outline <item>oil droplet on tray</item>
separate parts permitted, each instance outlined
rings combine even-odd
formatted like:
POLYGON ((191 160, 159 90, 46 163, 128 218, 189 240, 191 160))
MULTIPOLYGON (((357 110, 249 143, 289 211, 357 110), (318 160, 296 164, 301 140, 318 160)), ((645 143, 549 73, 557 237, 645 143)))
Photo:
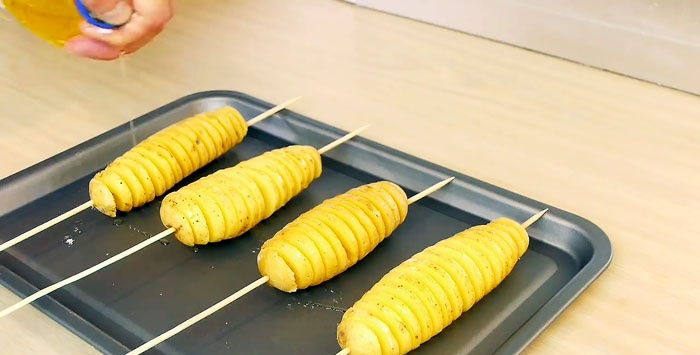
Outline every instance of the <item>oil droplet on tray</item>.
POLYGON ((193 247, 193 252, 198 253, 198 249, 196 246, 194 249, 193 247))
POLYGON ((123 220, 118 218, 113 221, 113 225, 118 226, 122 224, 123 222, 123 220))
POLYGON ((74 244, 75 240, 69 235, 65 235, 63 239, 64 239, 64 243, 70 247, 74 244))
POLYGON ((160 239, 159 241, 162 245, 166 246, 170 244, 170 241, 167 239, 160 239))

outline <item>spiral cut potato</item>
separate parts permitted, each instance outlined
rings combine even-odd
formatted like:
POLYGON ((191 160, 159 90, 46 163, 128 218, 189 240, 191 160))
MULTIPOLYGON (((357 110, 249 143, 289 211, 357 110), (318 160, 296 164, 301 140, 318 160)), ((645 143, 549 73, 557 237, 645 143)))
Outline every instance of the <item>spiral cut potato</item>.
POLYGON ((152 135, 116 159, 92 178, 89 184, 89 193, 95 208, 104 214, 112 217, 116 216, 117 211, 128 212, 135 208, 140 207, 160 196, 189 175, 222 155, 242 141, 248 132, 248 126, 242 115, 232 107, 225 107, 217 110, 199 114, 178 122, 152 135))
POLYGON ((166 227, 175 229, 174 235, 182 243, 189 246, 208 244, 234 238, 243 234, 271 215, 308 187, 322 172, 322 163, 321 156, 317 149, 310 146, 296 145, 273 150, 238 164, 233 167, 220 170, 167 195, 162 202, 160 212, 161 221, 166 227))
POLYGON ((262 275, 268 277, 270 285, 285 292, 292 292, 322 283, 340 274, 363 258, 394 231, 405 220, 408 210, 408 201, 405 192, 397 185, 391 182, 381 181, 354 188, 345 193, 326 200, 297 218, 264 243, 258 256, 258 268, 262 275))
POLYGON ((438 334, 502 282, 528 248, 529 238, 525 229, 518 223, 509 219, 502 218, 484 225, 470 228, 423 250, 390 271, 356 302, 344 315, 337 329, 338 344, 344 349, 349 349, 351 355, 406 354, 438 334))

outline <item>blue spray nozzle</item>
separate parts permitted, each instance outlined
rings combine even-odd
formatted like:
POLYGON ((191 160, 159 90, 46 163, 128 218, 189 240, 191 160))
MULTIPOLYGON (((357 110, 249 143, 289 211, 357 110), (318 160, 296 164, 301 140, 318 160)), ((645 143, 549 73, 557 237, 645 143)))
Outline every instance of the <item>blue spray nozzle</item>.
POLYGON ((97 27, 105 29, 115 29, 121 26, 119 25, 114 25, 101 20, 93 16, 87 7, 83 4, 81 0, 75 0, 75 5, 78 11, 83 18, 90 24, 97 27))

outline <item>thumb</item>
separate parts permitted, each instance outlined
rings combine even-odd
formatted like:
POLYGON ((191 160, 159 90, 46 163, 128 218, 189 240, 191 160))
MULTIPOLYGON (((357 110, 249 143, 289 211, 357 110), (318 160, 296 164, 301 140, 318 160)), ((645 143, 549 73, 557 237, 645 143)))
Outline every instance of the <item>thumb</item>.
POLYGON ((118 26, 124 24, 129 21, 132 15, 133 11, 131 4, 131 1, 123 0, 82 0, 83 5, 91 12, 92 16, 110 24, 118 26))

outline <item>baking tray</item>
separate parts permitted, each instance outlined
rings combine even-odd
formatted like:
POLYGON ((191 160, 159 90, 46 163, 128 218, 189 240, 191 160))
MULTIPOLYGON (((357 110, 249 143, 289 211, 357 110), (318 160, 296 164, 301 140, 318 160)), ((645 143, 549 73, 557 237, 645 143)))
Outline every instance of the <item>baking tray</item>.
MULTIPOLYGON (((170 236, 109 267, 36 301, 34 305, 94 346, 108 354, 124 354, 205 309, 260 277, 255 260, 261 244, 287 223, 325 199, 362 184, 384 179, 401 184, 409 196, 449 176, 457 177, 450 185, 413 205, 404 224, 360 263, 327 283, 291 295, 264 285, 148 352, 154 354, 334 354, 339 350, 334 333, 343 313, 385 273, 416 252, 463 229, 503 216, 523 221, 546 206, 551 210, 530 228, 531 246, 511 274, 500 286, 447 329, 411 354, 515 353, 521 351, 607 268, 612 258, 611 242, 601 229, 581 217, 387 147, 359 136, 325 155, 323 176, 290 203, 250 232, 233 240, 196 248, 185 247, 170 236)), ((163 230, 158 212, 159 200, 114 220, 89 209, 0 254, 0 279, 4 285, 22 297, 96 264, 163 230)), ((5 241, 88 200, 87 185, 91 176, 133 145, 128 123, 0 181, 0 240, 5 241)), ((243 143, 180 183, 176 188, 224 167, 228 167, 269 150, 292 144, 306 144, 319 147, 347 133, 291 111, 286 111, 251 128, 243 143)), ((274 105, 244 94, 230 91, 206 91, 184 97, 134 120, 137 141, 172 123, 202 111, 232 104, 249 119, 274 105)))

